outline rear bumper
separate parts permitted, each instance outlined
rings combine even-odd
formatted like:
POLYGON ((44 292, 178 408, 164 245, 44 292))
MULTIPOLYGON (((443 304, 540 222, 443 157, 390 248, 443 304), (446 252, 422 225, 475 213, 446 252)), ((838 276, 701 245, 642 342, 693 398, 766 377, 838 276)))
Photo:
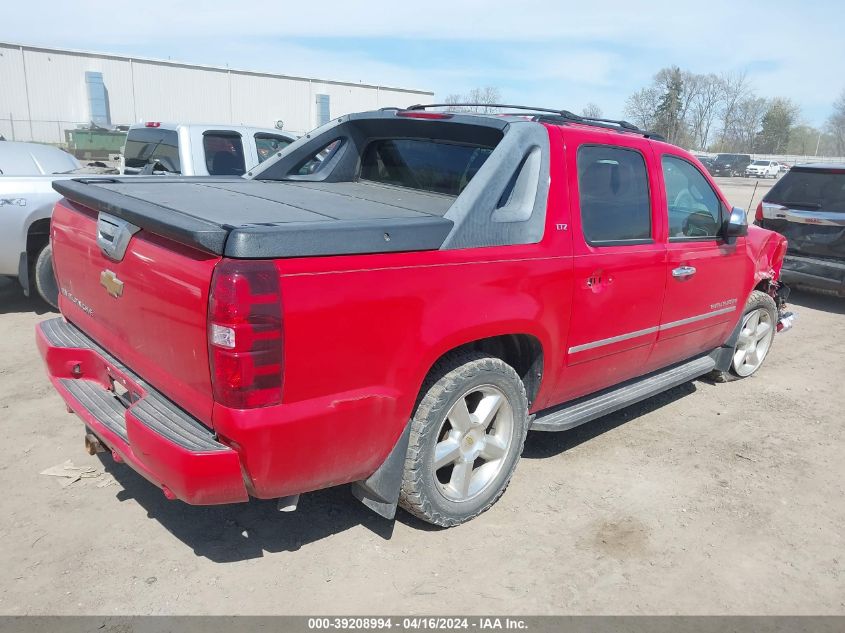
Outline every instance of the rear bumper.
POLYGON ((197 506, 247 501, 248 497, 238 454, 231 448, 217 441, 213 432, 165 398, 74 326, 60 318, 43 321, 36 328, 37 345, 46 365, 50 380, 70 408, 111 451, 117 460, 125 462, 168 495, 197 506), (128 390, 124 398, 118 398, 111 387, 117 382, 128 390))
POLYGON ((780 275, 781 280, 792 286, 815 288, 839 295, 845 296, 845 260, 841 261, 823 259, 792 255, 786 255, 780 275))

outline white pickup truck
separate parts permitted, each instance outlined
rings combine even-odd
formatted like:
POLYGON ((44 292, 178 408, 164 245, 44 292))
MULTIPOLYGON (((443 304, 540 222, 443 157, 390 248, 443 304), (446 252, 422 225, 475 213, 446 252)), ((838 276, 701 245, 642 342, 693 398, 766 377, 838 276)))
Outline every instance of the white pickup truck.
MULTIPOLYGON (((53 180, 84 177, 92 178, 109 177, 107 169, 82 167, 74 157, 58 148, 42 144, 1 141, 0 146, 0 276, 17 277, 27 297, 34 291, 51 306, 57 306, 58 290, 53 274, 52 253, 49 241, 51 216, 54 204, 61 196, 52 188, 53 180)), ((176 174, 188 176, 242 176, 246 171, 273 155, 294 140, 294 136, 269 128, 256 128, 221 124, 191 125, 149 122, 131 126, 128 132, 120 171, 125 174, 176 174)))
POLYGON ((183 124, 156 122, 148 122, 130 126, 128 131, 123 154, 123 173, 129 175, 167 173, 189 176, 242 176, 250 169, 272 156, 293 141, 294 137, 279 130, 215 124, 183 124))

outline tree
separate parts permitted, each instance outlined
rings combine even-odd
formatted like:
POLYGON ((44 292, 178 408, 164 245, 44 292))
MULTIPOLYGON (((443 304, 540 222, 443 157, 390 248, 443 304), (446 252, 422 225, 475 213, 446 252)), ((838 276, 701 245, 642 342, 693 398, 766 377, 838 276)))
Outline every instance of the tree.
POLYGON ((721 128, 720 139, 716 148, 720 150, 731 149, 739 149, 732 146, 739 141, 739 133, 742 105, 751 95, 751 89, 745 72, 740 73, 722 74, 719 79, 721 94, 719 113, 721 128))
POLYGON ((447 104, 447 110, 455 112, 466 112, 493 113, 499 110, 493 105, 501 101, 499 88, 492 86, 474 88, 466 95, 462 95, 455 93, 449 95, 444 99, 444 103, 447 104), (462 103, 469 103, 480 104, 473 106, 461 106, 462 103))
POLYGON ((582 113, 583 117, 594 118, 602 118, 603 114, 602 110, 596 103, 590 102, 583 108, 582 113))
POLYGON ((661 92, 655 115, 654 131, 662 135, 671 143, 679 143, 683 129, 683 122, 682 118, 683 108, 684 80, 680 69, 676 66, 660 70, 655 77, 655 81, 661 92))
POLYGON ((800 108, 789 99, 781 98, 775 98, 770 101, 761 122, 762 126, 758 136, 756 149, 762 153, 775 154, 781 154, 786 153, 792 129, 800 115, 800 108))
POLYGON ((687 119, 691 136, 691 144, 695 149, 706 150, 710 144, 711 133, 717 116, 723 93, 722 86, 718 77, 713 73, 705 75, 697 75, 695 80, 697 87, 691 101, 687 119))
POLYGON ((837 156, 845 156, 845 89, 833 105, 833 112, 827 122, 827 130, 832 138, 833 150, 837 156))
POLYGON ((487 86, 482 88, 475 88, 471 90, 467 98, 469 103, 475 103, 481 105, 471 107, 470 110, 481 113, 492 113, 499 110, 492 104, 501 103, 501 97, 499 89, 493 86, 487 86))
POLYGON ((459 94, 450 94, 444 99, 444 103, 447 104, 447 111, 460 112, 467 111, 467 108, 455 104, 458 104, 466 102, 466 99, 459 94))
POLYGON ((652 85, 651 87, 643 88, 628 97, 624 110, 625 116, 630 119, 632 123, 643 129, 651 130, 654 126, 656 121, 656 112, 661 96, 660 91, 652 85))

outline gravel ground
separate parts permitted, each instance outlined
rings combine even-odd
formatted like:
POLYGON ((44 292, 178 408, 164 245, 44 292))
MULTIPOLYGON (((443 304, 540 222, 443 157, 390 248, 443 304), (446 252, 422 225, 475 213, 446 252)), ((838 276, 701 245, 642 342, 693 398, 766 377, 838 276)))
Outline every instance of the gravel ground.
MULTIPOLYGON (((84 453, 81 427, 49 385, 33 342, 33 326, 51 315, 40 303, 24 299, 14 284, 0 282, 0 430, 6 450, 0 458, 5 493, 0 520, 0 614, 466 613, 845 614, 845 476, 843 414, 845 407, 845 301, 796 293, 793 306, 801 314, 795 330, 778 337, 765 366, 751 379, 720 385, 698 380, 580 428, 561 434, 531 434, 510 489, 493 509, 462 528, 435 530, 402 514, 392 524, 370 514, 342 487, 304 496, 297 513, 279 515, 272 501, 203 509, 165 500, 162 494, 126 467, 84 453), (80 480, 38 474, 69 461, 79 469, 80 480)), ((754 181, 725 180, 725 190, 734 204, 747 207, 754 181)))

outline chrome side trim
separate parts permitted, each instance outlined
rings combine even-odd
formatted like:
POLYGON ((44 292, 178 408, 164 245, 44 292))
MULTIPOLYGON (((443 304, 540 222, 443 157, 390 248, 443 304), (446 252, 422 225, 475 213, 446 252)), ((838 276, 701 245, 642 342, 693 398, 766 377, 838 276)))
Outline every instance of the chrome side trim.
POLYGON ((632 332, 575 346, 569 348, 568 353, 575 353, 614 343, 657 332, 659 328, 655 326, 632 332))
POLYGON ((660 325, 659 330, 662 331, 688 324, 708 318, 725 314, 732 312, 736 310, 736 306, 729 307, 713 311, 703 314, 675 321, 663 324, 660 325))
POLYGON ((571 347, 567 350, 571 354, 627 340, 656 332, 670 329, 698 321, 736 311, 736 306, 731 306, 726 308, 720 309, 653 327, 643 329, 624 334, 571 347))

